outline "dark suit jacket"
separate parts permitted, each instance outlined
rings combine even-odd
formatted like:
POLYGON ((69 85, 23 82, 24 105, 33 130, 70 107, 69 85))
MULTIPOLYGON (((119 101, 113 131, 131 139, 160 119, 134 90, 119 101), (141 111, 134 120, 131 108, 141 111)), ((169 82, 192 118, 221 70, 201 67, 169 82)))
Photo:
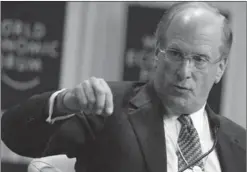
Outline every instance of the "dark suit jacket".
MULTIPOLYGON (((58 154, 67 154, 68 157, 77 157, 77 162, 75 167, 78 172, 143 172, 166 172, 166 161, 169 157, 166 156, 166 149, 162 115, 166 113, 154 92, 152 84, 148 84, 128 82, 113 82, 109 84, 113 93, 114 99, 114 113, 109 117, 96 116, 79 114, 67 120, 56 123, 52 125, 46 123, 48 100, 52 92, 34 96, 27 101, 11 109, 4 114, 2 118, 2 139, 7 146, 15 152, 23 156, 36 157, 58 154)), ((246 153, 245 145, 246 135, 245 130, 236 124, 222 116, 216 115, 207 105, 206 109, 209 117, 210 127, 220 126, 217 134, 218 142, 216 147, 220 162, 221 167, 223 172, 245 172, 246 153)))

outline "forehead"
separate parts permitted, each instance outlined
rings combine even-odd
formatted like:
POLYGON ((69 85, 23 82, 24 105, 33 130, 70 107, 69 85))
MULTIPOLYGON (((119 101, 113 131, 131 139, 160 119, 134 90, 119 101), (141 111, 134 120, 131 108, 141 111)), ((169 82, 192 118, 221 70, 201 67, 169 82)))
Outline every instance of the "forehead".
POLYGON ((221 26, 222 22, 219 17, 215 14, 209 11, 202 9, 190 9, 180 12, 179 14, 175 15, 166 31, 166 46, 177 46, 181 48, 187 49, 189 51, 200 51, 210 52, 213 56, 219 53, 219 48, 222 44, 222 33, 221 26))

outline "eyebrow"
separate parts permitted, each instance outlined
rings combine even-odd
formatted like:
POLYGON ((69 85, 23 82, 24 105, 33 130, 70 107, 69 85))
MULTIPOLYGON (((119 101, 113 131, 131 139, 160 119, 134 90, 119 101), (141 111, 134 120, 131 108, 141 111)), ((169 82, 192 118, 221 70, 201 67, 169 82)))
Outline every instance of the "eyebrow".
MULTIPOLYGON (((206 54, 199 52, 193 52, 190 54, 202 56, 206 58, 208 60, 212 59, 211 58, 210 55, 205 53, 206 54)), ((179 46, 174 47, 170 46, 172 47, 168 47, 168 50, 173 50, 181 52, 183 52, 179 46)))
MULTIPOLYGON (((183 42, 183 40, 178 40, 174 39, 176 40, 172 40, 170 44, 167 45, 167 49, 172 49, 177 50, 183 52, 184 52, 182 48, 181 47, 180 45, 179 47, 179 43, 180 41, 183 42), (178 41, 179 41, 179 42, 175 42, 178 41)), ((208 58, 209 59, 213 58, 210 56, 213 55, 209 52, 207 51, 210 51, 210 46, 208 50, 208 47, 207 50, 203 52, 201 51, 199 51, 203 48, 201 47, 200 46, 198 50, 193 49, 195 50, 194 51, 190 51, 190 53, 204 56, 208 58)), ((207 48, 207 45, 203 45, 201 46, 206 46, 207 48)))
POLYGON ((208 61, 209 60, 212 58, 207 54, 197 53, 191 53, 193 54, 205 57, 208 61))

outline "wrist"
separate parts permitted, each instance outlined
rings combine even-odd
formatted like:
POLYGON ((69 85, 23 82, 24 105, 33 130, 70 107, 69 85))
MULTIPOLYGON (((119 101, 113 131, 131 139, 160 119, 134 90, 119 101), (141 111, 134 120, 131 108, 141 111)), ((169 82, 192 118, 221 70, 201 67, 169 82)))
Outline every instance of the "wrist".
POLYGON ((65 99, 66 94, 70 93, 69 92, 69 90, 67 89, 58 94, 57 98, 56 96, 55 104, 56 110, 61 113, 72 114, 72 113, 76 113, 75 110, 73 110, 70 108, 66 106, 65 99))

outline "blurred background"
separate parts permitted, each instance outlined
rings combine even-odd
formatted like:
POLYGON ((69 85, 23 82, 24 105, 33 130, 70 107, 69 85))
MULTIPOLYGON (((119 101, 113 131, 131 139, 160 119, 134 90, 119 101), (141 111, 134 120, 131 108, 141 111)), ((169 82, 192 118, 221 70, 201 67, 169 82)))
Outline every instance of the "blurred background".
MULTIPOLYGON (((19 102, 23 101, 34 94, 64 88, 69 88, 92 76, 101 77, 108 81, 135 80, 148 80, 152 75, 154 36, 155 29, 162 15, 173 2, 1 2, 1 9, 1 108, 2 112, 19 102)), ((214 5, 219 8, 226 17, 230 19, 232 26, 234 37, 230 58, 230 62, 226 73, 221 82, 214 87, 210 94, 209 103, 216 112, 227 117, 246 128, 246 2, 210 2, 214 5)), ((27 171, 27 165, 32 159, 16 155, 12 152, 1 142, 2 172, 23 172, 27 171)))

